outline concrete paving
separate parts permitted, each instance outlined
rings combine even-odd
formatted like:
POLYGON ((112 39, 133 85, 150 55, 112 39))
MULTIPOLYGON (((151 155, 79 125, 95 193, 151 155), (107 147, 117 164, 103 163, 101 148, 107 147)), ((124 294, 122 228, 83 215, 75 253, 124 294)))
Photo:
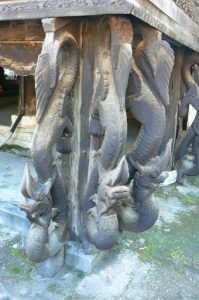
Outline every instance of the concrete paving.
MULTIPOLYGON (((12 300, 29 300, 33 299, 44 300, 92 300, 120 300, 159 300, 199 300, 199 236, 198 232, 199 226, 199 177, 186 177, 183 185, 179 186, 175 184, 165 187, 160 187, 155 194, 160 206, 160 216, 155 226, 146 232, 137 234, 125 232, 122 237, 119 245, 110 251, 106 252, 102 260, 91 274, 85 274, 65 266, 52 278, 43 278, 36 273, 37 266, 28 260, 22 248, 21 239, 18 232, 0 225, 0 281, 2 290, 6 290, 12 300)), ((31 159, 23 157, 21 151, 16 154, 0 152, 0 183, 1 187, 0 200, 3 204, 8 203, 16 206, 20 196, 20 183, 25 162, 31 159)))
POLYGON ((31 164, 31 161, 27 152, 27 150, 21 150, 23 149, 18 150, 15 148, 9 148, 9 152, 0 152, 0 223, 8 226, 13 229, 19 231, 23 235, 25 235, 29 227, 29 223, 26 218, 25 213, 20 210, 18 206, 19 202, 22 197, 20 190, 21 180, 24 169, 25 163, 28 162, 31 164))

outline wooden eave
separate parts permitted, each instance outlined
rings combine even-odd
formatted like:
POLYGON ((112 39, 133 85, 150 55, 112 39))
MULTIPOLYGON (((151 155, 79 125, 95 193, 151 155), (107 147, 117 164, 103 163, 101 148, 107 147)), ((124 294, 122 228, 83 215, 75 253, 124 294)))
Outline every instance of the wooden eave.
POLYGON ((34 0, 9 0, 11 1, 2 0, 0 3, 0 21, 11 20, 20 20, 41 19, 51 17, 89 16, 93 15, 112 14, 129 14, 133 15, 159 30, 179 43, 199 52, 199 26, 195 23, 171 0, 90 0, 34 0))

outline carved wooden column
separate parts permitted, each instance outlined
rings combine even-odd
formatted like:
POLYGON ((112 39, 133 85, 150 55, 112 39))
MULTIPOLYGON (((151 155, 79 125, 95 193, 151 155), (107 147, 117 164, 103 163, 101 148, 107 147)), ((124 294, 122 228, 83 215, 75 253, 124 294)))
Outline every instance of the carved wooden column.
POLYGON ((35 76, 35 82, 37 102, 37 125, 32 148, 32 155, 37 177, 33 178, 29 166, 25 168, 22 189, 25 199, 21 206, 32 223, 27 240, 27 252, 30 258, 36 261, 53 260, 55 256, 63 255, 63 248, 66 240, 71 240, 83 245, 85 252, 98 249, 102 250, 111 248, 117 243, 122 230, 143 231, 151 227, 158 217, 158 208, 152 195, 158 183, 163 181, 161 174, 168 164, 171 153, 171 140, 158 157, 158 153, 165 130, 165 106, 169 104, 168 86, 174 59, 173 53, 168 43, 163 41, 160 32, 149 27, 139 27, 142 42, 138 44, 134 54, 132 50, 133 36, 133 27, 129 18, 117 16, 107 16, 83 19, 43 19, 45 38, 42 51, 38 58, 35 76), (133 115, 142 125, 142 129, 131 151, 125 157, 122 153, 127 134, 126 105, 130 108, 133 115))
POLYGON ((190 176, 198 175, 199 173, 199 125, 199 54, 187 51, 184 57, 184 63, 182 67, 182 75, 185 86, 186 92, 180 104, 180 111, 179 113, 181 118, 185 117, 187 113, 189 105, 192 105, 196 110, 196 115, 191 125, 186 131, 182 131, 179 136, 177 142, 175 153, 176 168, 178 172, 178 177, 177 179, 179 183, 183 183, 182 178, 183 174, 190 176), (184 158, 188 153, 190 156, 188 164, 183 162, 184 158))
POLYGON ((32 223, 27 239, 26 251, 30 259, 40 262, 45 260, 50 261, 52 257, 60 257, 60 263, 63 264, 64 247, 64 242, 67 236, 68 226, 68 213, 69 207, 67 189, 64 181, 65 177, 62 171, 62 165, 63 155, 70 162, 71 144, 71 140, 73 128, 71 117, 68 112, 68 108, 70 101, 70 94, 77 76, 79 56, 77 42, 74 36, 70 31, 70 25, 64 28, 69 20, 43 19, 43 25, 45 33, 45 38, 41 54, 39 55, 35 74, 35 83, 37 102, 37 115, 36 113, 37 126, 33 141, 32 152, 33 163, 37 174, 37 178, 33 178, 30 171, 30 167, 26 166, 22 186, 22 192, 25 197, 24 203, 21 203, 21 208, 26 212, 29 219, 32 223))

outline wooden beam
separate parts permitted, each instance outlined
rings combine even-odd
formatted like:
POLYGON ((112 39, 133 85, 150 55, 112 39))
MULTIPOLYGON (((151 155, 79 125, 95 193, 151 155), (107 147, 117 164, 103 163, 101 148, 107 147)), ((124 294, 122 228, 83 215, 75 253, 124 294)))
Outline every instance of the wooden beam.
POLYGON ((73 0, 55 0, 57 1, 49 0, 30 0, 13 0, 11 1, 6 1, 0 2, 0 20, 27 19, 36 19, 48 17, 53 17, 76 16, 94 15, 109 14, 125 14, 130 13, 132 6, 132 0, 114 0, 116 1, 108 0, 79 0, 81 1, 73 0))
POLYGON ((0 41, 43 41, 44 39, 44 31, 40 20, 35 20, 27 21, 29 20, 25 21, 7 21, 1 22, 0 27, 0 41))
POLYGON ((35 71, 36 64, 38 56, 41 51, 42 47, 42 42, 32 42, 22 41, 18 42, 14 41, 16 42, 0 42, 0 65, 11 69, 14 70, 17 75, 34 75, 35 71))
POLYGON ((4 1, 0 1, 0 21, 11 20, 27 20, 54 17, 89 16, 106 14, 131 14, 164 33, 176 41, 198 52, 199 52, 199 26, 195 23, 177 6, 173 0, 161 1, 163 0, 81 0, 39 0, 8 0, 4 1))

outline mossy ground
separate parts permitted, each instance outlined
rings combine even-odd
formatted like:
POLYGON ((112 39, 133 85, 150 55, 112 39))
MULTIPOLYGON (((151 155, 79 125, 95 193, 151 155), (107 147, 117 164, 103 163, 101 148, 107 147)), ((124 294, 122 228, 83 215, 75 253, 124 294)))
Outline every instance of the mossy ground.
POLYGON ((57 283, 50 283, 47 287, 47 291, 51 292, 51 293, 63 295, 63 290, 61 286, 57 283))
POLYGON ((91 277, 87 274, 69 269, 65 269, 64 274, 51 279, 45 279, 37 278, 36 269, 36 265, 29 261, 23 249, 13 246, 21 241, 19 236, 15 238, 0 249, 0 280, 7 288, 14 288, 13 294, 18 293, 18 284, 28 289, 27 295, 18 298, 20 299, 65 300, 102 300, 99 285, 107 287, 113 286, 119 289, 118 296, 113 296, 111 288, 106 293, 106 299, 114 300, 119 299, 129 300, 133 299, 138 300, 151 300, 155 299, 166 300, 172 300, 176 299, 187 300, 198 300, 199 258, 199 194, 197 197, 197 189, 199 186, 199 177, 186 177, 185 182, 186 192, 182 192, 177 185, 159 188, 156 192, 155 197, 165 204, 164 209, 169 209, 176 205, 172 201, 177 198, 178 207, 184 207, 168 222, 167 218, 162 218, 160 222, 155 225, 148 231, 141 233, 131 233, 127 232, 123 233, 120 244, 113 249, 107 252, 103 260, 91 277), (133 259, 126 264, 132 263, 135 258, 136 264, 132 268, 132 273, 128 273, 124 267, 123 275, 119 266, 118 256, 121 258, 126 255, 133 259), (92 285, 97 285, 93 289, 93 294, 88 294, 82 282, 86 282, 92 285), (119 269, 121 273, 121 277, 116 276, 119 269), (34 291, 34 295, 30 297, 28 293, 34 291), (144 289, 139 298, 137 293, 144 289), (99 290, 99 295, 96 293, 95 288, 99 290), (123 286, 121 282, 125 278, 123 286), (79 285, 82 289, 78 290, 79 285))
MULTIPOLYGON (((191 210, 183 212, 178 215, 177 220, 171 223, 167 223, 165 219, 162 223, 161 221, 161 227, 156 225, 147 231, 142 233, 131 233, 127 232, 123 234, 121 244, 116 247, 114 251, 119 251, 122 249, 128 249, 138 253, 140 259, 144 262, 151 262, 162 268, 171 268, 180 273, 184 271, 188 268, 199 271, 199 236, 198 232, 199 228, 199 196, 193 193, 190 186, 190 193, 184 194, 180 193, 175 183, 174 185, 165 188, 161 187, 155 192, 155 197, 163 199, 164 202, 170 197, 175 197, 186 207, 192 207, 191 210), (140 244, 140 240, 144 242, 144 246, 140 244)), ((186 177, 186 184, 195 186, 199 185, 199 176, 194 178, 186 177)))
POLYGON ((24 250, 19 248, 12 248, 15 244, 20 242, 20 237, 15 238, 0 249, 1 253, 0 265, 1 269, 5 270, 5 272, 4 273, 0 275, 0 281, 5 280, 8 276, 10 279, 17 280, 22 280, 24 281, 31 280, 33 272, 35 271, 36 265, 35 263, 29 260, 24 250))

